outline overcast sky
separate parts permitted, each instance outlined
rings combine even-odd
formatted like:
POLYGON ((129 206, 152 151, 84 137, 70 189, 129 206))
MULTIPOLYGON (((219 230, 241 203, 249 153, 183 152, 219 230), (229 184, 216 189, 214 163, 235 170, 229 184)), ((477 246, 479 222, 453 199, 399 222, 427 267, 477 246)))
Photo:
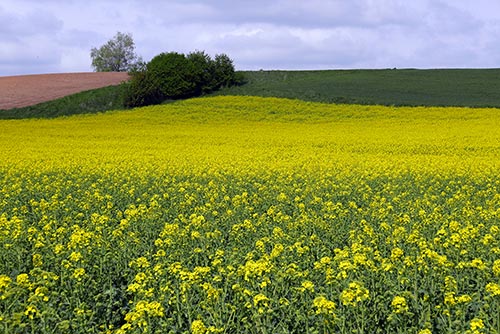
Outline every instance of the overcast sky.
POLYGON ((469 68, 500 67, 500 0, 258 0, 248 1, 226 0, 27 0, 0 0, 0 75, 14 75, 18 74, 91 71, 90 49, 104 44, 118 32, 131 33, 136 44, 136 52, 147 60, 162 52, 175 51, 186 53, 196 50, 205 50, 208 54, 227 53, 235 62, 236 68, 241 70, 282 69, 408 68, 469 68))

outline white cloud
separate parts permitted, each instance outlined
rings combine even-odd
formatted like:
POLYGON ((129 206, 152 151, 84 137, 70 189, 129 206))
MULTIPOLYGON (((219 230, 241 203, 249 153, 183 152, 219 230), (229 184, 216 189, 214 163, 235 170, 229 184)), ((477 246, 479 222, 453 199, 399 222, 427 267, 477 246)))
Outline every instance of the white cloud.
POLYGON ((248 1, 240 0, 174 0, 170 1, 108 0, 67 1, 49 0, 3 0, 0 6, 0 75, 60 71, 90 71, 89 49, 103 44, 119 31, 132 33, 136 44, 136 51, 147 60, 160 52, 204 50, 210 54, 226 53, 234 59, 238 69, 309 69, 332 68, 428 67, 500 67, 500 21, 497 17, 500 5, 496 0, 476 0, 472 2, 465 0, 307 0, 248 1))

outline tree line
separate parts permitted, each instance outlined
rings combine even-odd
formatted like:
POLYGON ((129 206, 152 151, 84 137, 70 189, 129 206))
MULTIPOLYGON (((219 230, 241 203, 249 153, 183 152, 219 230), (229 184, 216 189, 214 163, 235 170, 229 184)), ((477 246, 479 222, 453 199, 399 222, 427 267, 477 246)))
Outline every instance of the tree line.
POLYGON ((221 88, 242 83, 243 79, 240 73, 236 72, 231 58, 225 54, 219 54, 212 58, 203 51, 196 51, 186 54, 175 52, 161 53, 146 63, 135 52, 135 46, 131 34, 125 34, 118 32, 115 37, 99 48, 92 48, 91 53, 92 65, 95 71, 101 72, 112 71, 128 71, 131 75, 131 80, 126 84, 124 103, 126 107, 135 107, 162 103, 166 100, 187 98, 197 96, 215 91, 221 88))

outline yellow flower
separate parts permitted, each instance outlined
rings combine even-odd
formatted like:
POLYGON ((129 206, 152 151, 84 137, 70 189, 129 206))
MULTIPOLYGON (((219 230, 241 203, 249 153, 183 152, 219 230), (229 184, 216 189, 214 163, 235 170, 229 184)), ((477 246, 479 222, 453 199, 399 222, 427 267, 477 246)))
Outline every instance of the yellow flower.
POLYGON ((450 306, 452 306, 456 304, 455 293, 453 292, 446 292, 444 296, 444 304, 450 306))
POLYGON ((493 296, 499 296, 500 294, 500 285, 499 285, 495 283, 489 283, 488 285, 487 283, 485 290, 493 296))
POLYGON ((474 332, 484 328, 484 324, 482 319, 475 318, 470 321, 470 329, 474 332))
POLYGON ((138 268, 148 268, 150 265, 149 261, 144 257, 140 257, 136 259, 135 264, 136 264, 138 268))
POLYGON ((79 252, 72 252, 69 257, 71 261, 76 262, 80 261, 82 258, 82 254, 79 252))
POLYGON ((207 299, 211 301, 217 301, 219 297, 220 293, 218 289, 214 288, 210 283, 203 283, 202 286, 207 295, 207 299))
POLYGON ((333 315, 335 310, 336 306, 334 302, 329 300, 323 296, 317 296, 313 301, 313 307, 316 308, 316 314, 328 314, 333 315))
POLYGON ((41 254, 33 254, 32 257, 33 266, 36 267, 41 267, 43 265, 42 256, 41 254))
POLYGON ((137 292, 141 287, 141 285, 137 283, 132 283, 131 285, 130 283, 127 289, 128 292, 137 292))
POLYGON ((400 314, 408 312, 408 307, 407 302, 405 298, 401 296, 395 296, 392 301, 391 303, 391 307, 392 307, 394 313, 400 314))
POLYGON ((83 277, 84 277, 86 272, 84 268, 78 268, 76 269, 75 269, 71 277, 78 281, 81 281, 83 277))
POLYGON ((314 283, 311 282, 311 281, 305 280, 307 281, 302 282, 301 286, 300 291, 303 292, 307 291, 314 292, 314 283))
POLYGON ((281 244, 276 244, 271 252, 270 256, 271 258, 275 258, 279 256, 284 250, 284 246, 281 244))
POLYGON ((75 308, 73 311, 75 315, 76 314, 78 316, 83 316, 85 314, 85 310, 81 308, 77 308, 79 307, 75 308))
POLYGON ((155 301, 151 302, 141 301, 137 303, 136 308, 137 311, 142 311, 146 312, 151 318, 151 316, 156 317, 160 317, 164 316, 164 309, 160 302, 155 301))
POLYGON ((0 275, 0 291, 8 287, 12 281, 10 277, 6 275, 0 275))
POLYGON ((264 253, 265 251, 265 243, 261 240, 257 240, 255 244, 255 246, 260 252, 264 253))
POLYGON ((320 261, 314 263, 314 267, 315 269, 319 269, 323 268, 327 266, 331 263, 331 258, 329 257, 322 257, 320 260, 320 261))
POLYGON ((499 233, 500 232, 500 228, 496 225, 494 225, 490 227, 490 233, 494 235, 499 233))
POLYGON ((164 309, 162 305, 158 301, 149 302, 144 300, 140 300, 135 304, 134 308, 125 315, 125 320, 127 323, 120 328, 124 333, 128 329, 137 326, 144 329, 142 330, 147 333, 148 319, 151 317, 164 317, 164 309))
POLYGON ((457 288, 457 283, 456 279, 452 276, 446 276, 445 279, 445 287, 446 291, 455 292, 456 292, 457 288))
POLYGON ((391 258, 392 260, 396 260, 400 258, 404 255, 404 251, 400 248, 397 247, 391 250, 391 258))
POLYGON ((256 261, 248 260, 246 263, 239 271, 242 272, 245 280, 248 281, 255 277, 261 277, 265 273, 270 272, 273 266, 267 258, 263 258, 256 261))
POLYGON ((500 277, 500 259, 498 259, 494 261, 492 269, 494 274, 498 277, 500 277))
POLYGON ((205 334, 207 331, 207 329, 202 320, 194 320, 191 325, 191 330, 192 334, 205 334))
POLYGON ((462 295, 456 298, 456 301, 459 303, 468 303, 472 301, 472 299, 469 295, 465 294, 463 295, 462 295))
POLYGON ((156 257, 165 257, 166 255, 166 253, 163 249, 159 249, 155 255, 153 256, 156 257))
POLYGON ((50 298, 46 295, 48 292, 48 291, 46 287, 37 287, 35 291, 35 296, 40 298, 44 301, 48 301, 49 299, 50 298))
POLYGON ((31 285, 28 274, 24 273, 22 273, 18 275, 16 279, 17 284, 22 287, 27 288, 31 287, 31 285))
POLYGON ((7 298, 7 291, 12 281, 10 277, 5 275, 0 275, 0 300, 3 300, 7 298))
POLYGON ((486 269, 486 265, 482 259, 476 258, 472 260, 470 265, 472 266, 470 267, 478 268, 476 269, 482 270, 486 269))
POLYGON ((137 274, 136 275, 134 279, 138 284, 143 284, 147 278, 147 275, 145 274, 146 273, 140 272, 137 274))
POLYGON ((423 329, 419 331, 418 334, 432 334, 432 331, 429 329, 423 329))
POLYGON ((254 296, 253 301, 255 307, 262 306, 267 307, 269 304, 269 298, 266 296, 262 294, 258 294, 254 296))
POLYGON ((348 306, 348 305, 356 307, 358 303, 363 301, 369 299, 369 291, 359 282, 351 282, 348 288, 342 291, 340 298, 343 304, 344 305, 348 306))
POLYGON ((64 250, 64 245, 60 244, 56 244, 58 245, 55 245, 54 250, 54 252, 56 255, 60 253, 64 250))
POLYGON ((25 315, 30 319, 34 319, 38 312, 37 308, 33 305, 28 305, 25 311, 24 310, 24 315, 25 315))

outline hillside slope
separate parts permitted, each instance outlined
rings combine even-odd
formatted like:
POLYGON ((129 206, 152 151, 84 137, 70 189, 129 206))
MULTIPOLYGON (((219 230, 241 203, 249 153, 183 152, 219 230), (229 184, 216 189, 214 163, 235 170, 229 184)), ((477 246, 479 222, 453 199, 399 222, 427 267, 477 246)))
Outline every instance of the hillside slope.
POLYGON ((500 107, 500 69, 433 69, 427 70, 405 69, 383 70, 336 70, 314 71, 258 71, 244 72, 248 82, 241 86, 227 88, 214 95, 247 95, 252 96, 296 98, 301 100, 334 103, 374 104, 387 105, 461 106, 482 107, 500 107))
POLYGON ((71 73, 53 74, 31 75, 14 76, 0 77, 0 110, 24 107, 52 100, 83 91, 119 84, 124 81, 128 80, 129 74, 122 72, 96 72, 94 73, 71 73))
MULTIPOLYGON (((500 69, 442 69, 420 70, 410 69, 388 70, 335 70, 313 71, 249 71, 243 72, 246 78, 246 84, 223 89, 209 95, 236 95, 289 98, 315 102, 407 106, 437 106, 500 107, 500 69)), ((33 104, 40 95, 46 99, 50 97, 56 99, 34 105, 6 110, 0 110, 0 119, 39 118, 50 118, 67 115, 102 112, 109 110, 124 109, 123 98, 124 86, 108 86, 129 78, 123 73, 85 73, 81 74, 67 74, 74 78, 74 82, 61 80, 59 88, 48 88, 49 80, 41 81, 39 85, 30 88, 23 85, 2 85, 7 78, 0 78, 0 109, 9 109, 5 105, 15 100, 19 105, 33 104), (70 95, 57 99, 57 95, 63 89, 65 94, 75 86, 77 91, 94 88, 97 86, 85 86, 85 80, 89 80, 92 76, 101 76, 97 84, 105 87, 70 95), (104 81, 103 77, 108 77, 111 81, 104 81)), ((56 75, 40 76, 54 79, 56 75)))

